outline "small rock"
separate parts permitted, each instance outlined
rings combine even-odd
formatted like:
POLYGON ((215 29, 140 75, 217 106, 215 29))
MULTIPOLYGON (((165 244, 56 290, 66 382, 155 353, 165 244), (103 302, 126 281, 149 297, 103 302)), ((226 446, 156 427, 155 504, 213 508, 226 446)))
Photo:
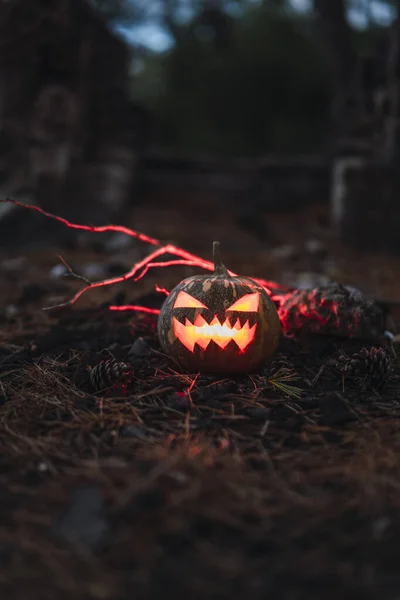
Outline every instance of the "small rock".
POLYGON ((6 318, 12 318, 16 316, 19 312, 18 308, 14 304, 10 304, 5 307, 4 312, 6 318))
POLYGON ((312 272, 302 272, 298 273, 285 273, 282 278, 282 282, 287 285, 301 290, 312 289, 318 287, 325 287, 331 283, 331 279, 327 276, 323 274, 312 272))
POLYGON ((346 399, 337 392, 330 392, 319 399, 319 406, 321 413, 321 420, 324 425, 336 425, 343 424, 352 420, 356 419, 356 414, 346 399))
POLYGON ((179 485, 183 485, 189 482, 189 477, 186 473, 179 471, 171 471, 168 473, 168 477, 172 480, 179 485))
POLYGON ((108 350, 111 352, 115 352, 121 349, 121 344, 118 342, 113 342, 108 346, 108 350))
POLYGON ((113 252, 129 248, 134 244, 133 238, 121 232, 116 232, 111 235, 105 244, 104 247, 107 252, 113 252))
POLYGON ((142 337, 138 337, 133 343, 128 353, 128 357, 139 357, 144 356, 148 354, 150 349, 148 343, 142 337))
POLYGON ((131 425, 122 425, 119 430, 119 436, 124 437, 133 438, 143 440, 147 439, 147 434, 144 428, 139 426, 131 425))
POLYGON ((339 267, 336 262, 332 257, 329 257, 322 260, 322 268, 325 274, 329 277, 333 279, 338 279, 341 275, 342 273, 339 267))
POLYGON ((67 270, 65 266, 62 264, 57 264, 51 268, 49 275, 51 279, 58 279, 63 277, 67 274, 67 270))
POLYGON ((343 286, 343 287, 348 290, 351 294, 355 295, 359 295, 363 293, 360 289, 354 286, 346 285, 343 286))
POLYGON ((109 532, 109 526, 106 520, 104 495, 100 487, 96 485, 87 485, 76 490, 71 494, 64 512, 53 525, 53 530, 56 535, 63 540, 73 545, 81 546, 85 546, 93 550, 99 548, 104 542, 109 532))
POLYGON ((47 306, 56 306, 65 302, 66 298, 65 295, 50 295, 46 303, 47 306))
POLYGON ((105 266, 100 263, 92 262, 94 263, 88 263, 82 267, 82 273, 83 276, 90 280, 97 280, 102 279, 105 275, 105 266))
POLYGON ((26 263, 26 257, 15 257, 17 258, 3 259, 1 262, 1 270, 4 272, 14 272, 21 271, 24 266, 26 263))
MULTIPOLYGON (((121 458, 119 458, 115 456, 111 456, 109 457, 105 457, 101 462, 102 465, 107 468, 115 470, 117 469, 121 469, 121 470, 130 468, 129 467, 129 463, 125 460, 121 458)), ((93 462, 93 466, 99 465, 98 464, 98 463, 95 459, 93 462)))
POLYGON ((325 246, 321 240, 315 239, 310 239, 305 242, 305 248, 308 253, 313 255, 322 257, 322 256, 326 255, 327 251, 325 246))
POLYGON ((297 250, 295 246, 290 244, 283 244, 272 249, 272 256, 277 259, 287 259, 294 258, 297 253, 297 250))

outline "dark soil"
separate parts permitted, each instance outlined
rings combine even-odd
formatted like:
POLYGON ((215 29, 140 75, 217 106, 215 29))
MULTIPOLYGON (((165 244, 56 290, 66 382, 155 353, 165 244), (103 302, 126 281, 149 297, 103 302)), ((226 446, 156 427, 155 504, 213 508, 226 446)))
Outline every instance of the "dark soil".
POLYGON ((14 323, 14 336, 0 349, 1 457, 0 596, 8 599, 53 598, 162 598, 166 593, 194 598, 377 598, 395 598, 398 591, 400 453, 398 387, 400 372, 397 365, 379 393, 368 379, 342 378, 336 361, 341 351, 349 356, 364 344, 320 336, 283 339, 278 352, 259 374, 231 379, 180 373, 175 364, 161 353, 155 333, 155 318, 110 313, 105 309, 72 309, 51 320, 36 338, 14 323), (104 360, 122 361, 131 367, 128 377, 108 390, 94 391, 90 371, 104 360), (289 394, 278 385, 289 384, 289 394))
MULTIPOLYGON (((400 364, 390 352, 392 372, 342 374, 340 356, 350 356, 373 343, 323 335, 283 337, 276 355, 256 374, 230 378, 181 373, 172 360, 162 354, 155 333, 155 317, 108 312, 102 295, 92 294, 90 307, 83 303, 57 313, 42 313, 51 296, 68 296, 71 289, 44 276, 49 263, 48 255, 41 271, 34 271, 35 259, 29 258, 30 272, 1 275, 1 293, 4 297, 0 336, 0 597, 9 600, 115 600, 174 598, 213 599, 392 599, 398 598, 400 537, 400 467, 399 400, 400 364), (108 389, 94 389, 93 382, 111 381, 114 362, 106 373, 104 360, 127 364, 128 368, 108 389)), ((134 300, 156 307, 161 296, 152 294, 134 300)), ((121 301, 114 289, 107 301, 121 301)))

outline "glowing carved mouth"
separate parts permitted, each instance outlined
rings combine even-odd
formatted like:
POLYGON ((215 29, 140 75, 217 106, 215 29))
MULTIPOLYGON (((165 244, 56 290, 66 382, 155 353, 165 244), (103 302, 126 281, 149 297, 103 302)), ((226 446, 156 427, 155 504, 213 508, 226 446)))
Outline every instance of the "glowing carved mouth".
POLYGON ((207 323, 202 316, 198 314, 193 324, 186 318, 185 324, 181 323, 174 316, 172 319, 174 333, 176 337, 180 342, 193 353, 196 342, 204 351, 212 341, 223 349, 233 340, 242 352, 250 343, 254 337, 256 328, 256 324, 250 327, 248 319, 242 327, 238 318, 233 326, 232 326, 228 317, 222 325, 216 315, 210 323, 207 323))

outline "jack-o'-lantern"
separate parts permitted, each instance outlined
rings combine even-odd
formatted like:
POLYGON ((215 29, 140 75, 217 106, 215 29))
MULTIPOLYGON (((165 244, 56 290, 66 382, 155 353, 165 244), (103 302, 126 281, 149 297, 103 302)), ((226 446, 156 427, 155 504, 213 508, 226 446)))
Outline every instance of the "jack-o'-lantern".
POLYGON ((158 321, 158 334, 163 350, 175 359, 180 366, 190 372, 240 373, 255 371, 272 354, 278 345, 280 333, 280 321, 274 304, 264 289, 250 278, 230 275, 221 261, 218 242, 214 242, 213 248, 214 270, 212 274, 191 276, 185 279, 170 292, 161 309, 158 321))

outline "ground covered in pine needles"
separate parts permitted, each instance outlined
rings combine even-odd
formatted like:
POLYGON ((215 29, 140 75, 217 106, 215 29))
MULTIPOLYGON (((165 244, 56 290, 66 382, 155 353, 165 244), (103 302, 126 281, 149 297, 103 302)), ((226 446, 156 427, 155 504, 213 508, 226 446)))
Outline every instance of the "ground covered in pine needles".
MULTIPOLYGON (((110 312, 93 293, 90 306, 82 304, 54 313, 41 312, 53 295, 69 296, 69 284, 50 281, 44 267, 36 273, 32 257, 24 274, 3 273, 1 283, 4 309, 1 318, 0 376, 0 597, 9 600, 87 600, 159 599, 164 597, 209 598, 356 599, 399 598, 400 506, 399 361, 390 352, 390 369, 374 357, 364 371, 361 349, 371 350, 371 344, 325 336, 283 338, 276 354, 257 375, 226 378, 180 373, 175 364, 161 352, 155 333, 155 317, 110 312), (354 371, 342 369, 355 354, 359 358, 354 371)), ((137 302, 157 307, 163 298, 151 292, 153 282, 137 302)))

